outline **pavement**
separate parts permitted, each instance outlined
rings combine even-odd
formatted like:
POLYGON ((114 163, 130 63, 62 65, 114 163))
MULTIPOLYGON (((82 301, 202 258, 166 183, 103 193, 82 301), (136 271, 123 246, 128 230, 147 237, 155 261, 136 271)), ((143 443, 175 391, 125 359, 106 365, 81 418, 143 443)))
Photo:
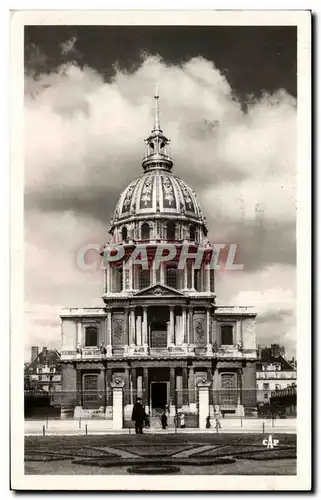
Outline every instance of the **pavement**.
MULTIPOLYGON (((253 433, 258 434, 271 433, 296 434, 296 418, 291 419, 279 419, 275 420, 267 419, 221 419, 221 428, 217 430, 214 428, 207 429, 191 428, 168 428, 164 430, 157 428, 144 428, 144 434, 211 434, 215 433, 224 434, 240 434, 253 433)), ((35 436, 39 435, 89 435, 124 434, 126 435, 135 433, 134 428, 114 429, 112 420, 81 419, 59 420, 61 419, 45 420, 25 420, 25 435, 35 436)))

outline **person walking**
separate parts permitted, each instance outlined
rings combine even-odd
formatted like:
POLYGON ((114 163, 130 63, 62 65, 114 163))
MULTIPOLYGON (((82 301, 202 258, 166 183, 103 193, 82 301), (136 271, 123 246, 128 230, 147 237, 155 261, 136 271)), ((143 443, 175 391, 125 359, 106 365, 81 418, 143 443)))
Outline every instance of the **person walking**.
POLYGON ((161 420, 162 428, 164 431, 167 427, 167 416, 165 410, 164 411, 162 415, 161 416, 161 420))
POLYGON ((181 428, 185 428, 186 427, 185 422, 185 417, 184 413, 181 413, 180 418, 180 426, 181 428))
POLYGON ((138 397, 135 404, 134 405, 132 413, 132 419, 135 423, 135 430, 136 434, 143 434, 143 426, 145 419, 146 421, 147 416, 143 407, 141 398, 138 397))
POLYGON ((210 416, 207 416, 206 419, 206 427, 207 429, 211 428, 210 416))
POLYGON ((219 406, 215 406, 214 412, 215 426, 215 427, 217 431, 220 427, 221 429, 220 417, 221 419, 221 412, 219 406))

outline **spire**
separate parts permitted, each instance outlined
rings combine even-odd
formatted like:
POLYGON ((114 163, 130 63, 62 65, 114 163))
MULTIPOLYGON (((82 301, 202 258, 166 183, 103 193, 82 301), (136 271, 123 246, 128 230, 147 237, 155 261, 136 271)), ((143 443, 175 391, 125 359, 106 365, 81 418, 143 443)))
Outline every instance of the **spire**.
POLYGON ((146 155, 143 160, 142 165, 145 171, 157 168, 158 169, 162 169, 171 170, 173 163, 169 153, 169 144, 170 140, 165 136, 160 126, 159 109, 159 95, 157 87, 156 87, 154 96, 155 104, 154 124, 151 133, 147 139, 145 139, 146 147, 146 155))
POLYGON ((155 100, 155 116, 153 132, 156 131, 162 132, 160 125, 159 110, 159 97, 158 88, 156 85, 154 98, 155 100))

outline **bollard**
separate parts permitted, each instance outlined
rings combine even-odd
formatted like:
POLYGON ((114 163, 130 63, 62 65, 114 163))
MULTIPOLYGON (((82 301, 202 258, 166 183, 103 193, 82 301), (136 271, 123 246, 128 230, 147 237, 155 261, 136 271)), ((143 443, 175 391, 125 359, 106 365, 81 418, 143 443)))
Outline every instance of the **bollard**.
POLYGON ((88 432, 88 428, 86 423, 85 425, 85 433, 87 436, 88 432))
POLYGON ((241 429, 243 426, 243 418, 241 416, 241 429))
POLYGON ((45 436, 45 425, 43 425, 43 436, 45 436))
POLYGON ((272 416, 272 427, 274 427, 274 418, 272 416))
POLYGON ((81 429, 81 416, 79 419, 79 429, 81 429))

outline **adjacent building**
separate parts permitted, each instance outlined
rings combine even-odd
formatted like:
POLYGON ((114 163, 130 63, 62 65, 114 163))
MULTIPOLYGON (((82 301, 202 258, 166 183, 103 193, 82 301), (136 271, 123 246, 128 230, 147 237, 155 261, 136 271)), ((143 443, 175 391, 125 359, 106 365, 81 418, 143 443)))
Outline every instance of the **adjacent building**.
POLYGON ((214 250, 208 238, 208 228, 195 192, 181 179, 173 173, 173 161, 168 150, 169 140, 161 129, 158 110, 158 96, 155 96, 155 125, 146 141, 146 154, 142 162, 142 174, 130 183, 120 195, 109 228, 110 238, 103 250, 108 251, 113 244, 123 249, 121 260, 105 262, 102 305, 95 308, 79 308, 65 309, 61 312, 62 328, 62 346, 60 363, 62 371, 62 416, 81 414, 85 410, 95 409, 105 414, 113 410, 111 384, 116 378, 124 383, 124 413, 129 417, 136 396, 141 396, 147 411, 153 416, 167 406, 170 416, 181 410, 190 415, 198 412, 198 381, 206 379, 209 384, 209 414, 213 413, 214 405, 219 404, 223 412, 239 415, 249 414, 256 409, 256 368, 257 358, 255 324, 256 312, 250 307, 217 305, 214 270, 210 264, 214 250), (168 243, 175 249, 172 256, 156 265, 156 257, 168 243), (139 246, 146 248, 143 265, 133 261, 133 255, 139 246), (183 270, 178 267, 179 257, 187 249, 187 258, 183 270), (199 267, 193 254, 201 255, 199 267))
POLYGON ((257 398, 258 404, 270 404, 270 400, 272 393, 296 385, 296 366, 286 359, 284 355, 285 352, 283 347, 281 347, 277 344, 273 344, 269 347, 261 347, 258 352, 260 359, 257 364, 257 371, 256 375, 257 379, 257 398))
POLYGON ((59 352, 55 349, 51 350, 44 346, 40 352, 38 346, 31 346, 31 361, 25 364, 24 372, 25 378, 25 386, 42 391, 49 392, 57 392, 61 391, 61 365, 59 364, 60 358, 59 352))

